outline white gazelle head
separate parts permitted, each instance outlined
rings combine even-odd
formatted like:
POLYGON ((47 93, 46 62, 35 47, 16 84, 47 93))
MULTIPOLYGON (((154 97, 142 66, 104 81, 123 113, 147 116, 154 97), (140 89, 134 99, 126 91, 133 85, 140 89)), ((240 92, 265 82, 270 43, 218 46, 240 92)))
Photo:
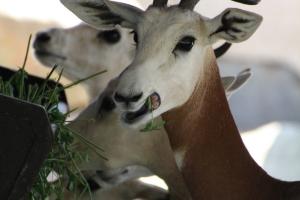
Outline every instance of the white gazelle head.
POLYGON ((49 67, 53 67, 55 64, 64 67, 64 73, 69 79, 74 80, 81 79, 102 70, 106 70, 110 73, 115 74, 121 71, 132 61, 135 51, 135 44, 132 35, 131 30, 118 26, 108 29, 101 28, 95 29, 85 24, 81 24, 74 27, 66 29, 62 28, 52 28, 48 30, 39 32, 37 33, 33 44, 36 58, 43 64, 49 67))
POLYGON ((166 0, 156 1, 145 11, 126 4, 108 1, 94 0, 61 0, 65 6, 71 10, 84 21, 94 26, 103 26, 112 27, 117 24, 135 30, 134 37, 137 46, 135 57, 130 65, 120 74, 114 95, 114 99, 118 107, 122 113, 122 121, 130 125, 136 126, 148 122, 151 117, 155 117, 171 109, 179 106, 185 103, 192 94, 201 74, 201 68, 203 65, 207 49, 218 40, 222 39, 228 42, 240 42, 249 38, 255 31, 261 22, 263 18, 256 14, 237 9, 227 9, 215 18, 211 19, 206 18, 191 10, 198 1, 190 0, 183 1, 177 6, 166 7, 166 0))

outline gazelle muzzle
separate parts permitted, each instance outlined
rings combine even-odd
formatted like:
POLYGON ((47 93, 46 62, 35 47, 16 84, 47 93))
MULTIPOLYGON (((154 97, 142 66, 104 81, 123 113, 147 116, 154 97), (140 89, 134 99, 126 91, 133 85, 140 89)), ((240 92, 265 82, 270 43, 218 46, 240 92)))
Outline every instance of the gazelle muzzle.
POLYGON ((132 124, 140 120, 148 114, 149 114, 160 107, 161 103, 161 101, 160 97, 158 93, 155 92, 148 96, 141 108, 136 111, 132 112, 126 112, 122 115, 122 119, 125 123, 132 124))

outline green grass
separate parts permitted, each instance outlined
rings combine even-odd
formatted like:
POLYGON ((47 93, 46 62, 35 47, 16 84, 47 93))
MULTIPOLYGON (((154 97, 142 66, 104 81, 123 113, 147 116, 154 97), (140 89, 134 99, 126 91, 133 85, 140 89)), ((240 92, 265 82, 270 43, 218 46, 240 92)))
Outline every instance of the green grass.
POLYGON ((36 180, 30 192, 29 196, 31 200, 38 200, 49 199, 50 196, 55 199, 64 199, 63 195, 66 189, 74 194, 74 199, 80 199, 81 195, 88 193, 92 200, 91 192, 86 180, 79 169, 79 165, 89 160, 87 151, 77 150, 78 143, 81 143, 85 145, 87 149, 91 149, 104 159, 106 159, 100 154, 103 150, 83 137, 69 129, 66 125, 66 118, 71 113, 64 114, 60 112, 58 108, 59 98, 59 93, 63 90, 95 76, 104 73, 105 71, 100 72, 91 76, 73 83, 64 87, 58 86, 63 73, 61 69, 54 88, 49 88, 47 84, 57 67, 58 66, 54 66, 42 85, 38 86, 37 84, 31 85, 25 84, 25 82, 28 78, 28 74, 25 69, 30 43, 31 35, 30 37, 23 65, 9 80, 5 81, 2 79, 0 73, 0 93, 5 95, 15 97, 36 104, 42 105, 45 109, 52 125, 56 127, 52 149, 47 158, 44 162, 39 172, 36 180), (56 181, 50 184, 47 180, 47 176, 54 171, 61 177, 56 181))

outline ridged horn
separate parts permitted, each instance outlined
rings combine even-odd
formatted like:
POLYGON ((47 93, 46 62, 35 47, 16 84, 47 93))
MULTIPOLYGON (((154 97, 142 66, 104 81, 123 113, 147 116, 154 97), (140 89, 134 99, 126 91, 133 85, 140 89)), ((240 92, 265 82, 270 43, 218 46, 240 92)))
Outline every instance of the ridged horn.
POLYGON ((167 5, 168 0, 154 0, 152 4, 153 7, 163 7, 167 5))

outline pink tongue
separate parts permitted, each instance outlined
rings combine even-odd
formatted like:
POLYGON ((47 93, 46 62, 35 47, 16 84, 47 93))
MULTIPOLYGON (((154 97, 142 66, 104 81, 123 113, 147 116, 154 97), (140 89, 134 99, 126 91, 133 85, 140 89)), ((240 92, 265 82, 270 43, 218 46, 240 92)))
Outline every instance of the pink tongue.
POLYGON ((156 95, 152 95, 151 97, 151 101, 152 109, 154 109, 154 110, 158 108, 159 106, 159 97, 156 95))

